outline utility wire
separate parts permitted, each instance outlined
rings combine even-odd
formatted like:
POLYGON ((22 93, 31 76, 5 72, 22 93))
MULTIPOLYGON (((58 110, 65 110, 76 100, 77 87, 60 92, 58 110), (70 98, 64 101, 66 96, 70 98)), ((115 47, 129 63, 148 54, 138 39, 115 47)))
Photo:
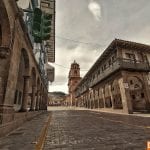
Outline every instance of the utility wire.
POLYGON ((96 45, 102 47, 107 45, 97 44, 99 43, 86 42, 75 40, 70 38, 66 38, 61 36, 57 36, 57 34, 55 37, 63 40, 67 40, 77 43, 85 44, 90 45, 96 45))
MULTIPOLYGON (((54 64, 60 67, 70 70, 70 68, 59 64, 53 63, 54 64)), ((84 69, 80 69, 80 71, 89 71, 85 69, 84 69)))

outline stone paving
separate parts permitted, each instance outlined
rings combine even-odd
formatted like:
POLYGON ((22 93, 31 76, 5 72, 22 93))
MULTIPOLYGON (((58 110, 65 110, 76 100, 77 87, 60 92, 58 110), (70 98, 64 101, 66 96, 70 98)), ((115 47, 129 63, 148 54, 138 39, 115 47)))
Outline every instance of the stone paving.
POLYGON ((139 116, 121 115, 111 114, 99 112, 95 112, 87 110, 70 110, 72 109, 55 111, 55 109, 52 110, 52 119, 48 131, 44 146, 44 150, 146 150, 146 144, 149 139, 150 142, 150 118, 138 117, 139 116))
POLYGON ((35 142, 36 142, 38 137, 40 136, 41 132, 42 129, 50 113, 49 112, 45 112, 37 116, 31 120, 26 122, 21 126, 17 129, 12 132, 3 138, 0 138, 0 150, 34 150, 35 148, 35 142))

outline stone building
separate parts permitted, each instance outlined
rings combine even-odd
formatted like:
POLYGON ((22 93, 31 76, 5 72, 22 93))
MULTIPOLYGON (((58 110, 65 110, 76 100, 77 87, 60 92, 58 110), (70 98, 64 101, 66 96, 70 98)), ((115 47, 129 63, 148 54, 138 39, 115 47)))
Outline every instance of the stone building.
POLYGON ((67 105, 71 106, 75 105, 75 97, 74 92, 73 92, 76 86, 79 82, 81 80, 80 73, 80 68, 79 64, 77 64, 75 60, 74 61, 71 65, 71 67, 69 72, 68 81, 68 85, 69 97, 69 101, 68 103, 68 99, 67 97, 67 102, 68 104, 67 105))
POLYGON ((106 49, 83 78, 75 89, 75 96, 77 100, 78 105, 88 108, 98 108, 103 110, 112 111, 117 111, 127 113, 131 113, 139 111, 145 112, 150 110, 150 46, 138 43, 116 39, 106 48, 106 49))
MULTIPOLYGON (((39 63, 36 59, 34 51, 34 44, 30 37, 33 36, 29 32, 26 22, 25 22, 22 9, 17 6, 16 0, 0 0, 0 11, 1 9, 0 18, 0 136, 2 136, 10 131, 11 131, 17 127, 26 120, 41 112, 40 110, 47 110, 48 84, 48 74, 45 74, 43 69, 39 64, 39 63)), ((38 59, 43 59, 43 64, 45 59, 43 51, 42 56, 38 59)))

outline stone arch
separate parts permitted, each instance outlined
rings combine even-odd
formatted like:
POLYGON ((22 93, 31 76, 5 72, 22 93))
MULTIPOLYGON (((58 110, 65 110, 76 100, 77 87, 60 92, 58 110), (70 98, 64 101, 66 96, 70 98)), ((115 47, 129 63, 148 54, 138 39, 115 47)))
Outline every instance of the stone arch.
POLYGON ((26 105, 25 98, 25 96, 27 100, 28 96, 24 94, 28 92, 26 91, 27 89, 26 84, 27 86, 28 82, 27 80, 29 80, 29 72, 30 68, 29 63, 29 57, 27 52, 26 49, 22 48, 21 51, 20 60, 18 72, 18 76, 17 81, 15 94, 14 101, 14 109, 17 110, 15 111, 20 110, 21 106, 23 109, 23 105, 26 105))
POLYGON ((112 84, 111 87, 112 96, 114 107, 114 109, 122 109, 123 108, 121 94, 120 87, 118 82, 119 81, 115 79, 112 84))
POLYGON ((144 89, 144 85, 142 80, 137 76, 129 76, 127 80, 129 87, 130 94, 130 98, 132 103, 133 111, 138 111, 147 109, 146 108, 146 98, 145 100, 146 96, 145 96, 146 94, 144 89))
POLYGON ((143 82, 139 77, 135 76, 132 76, 128 77, 127 81, 128 79, 129 88, 131 91, 134 90, 139 90, 143 88, 143 82))

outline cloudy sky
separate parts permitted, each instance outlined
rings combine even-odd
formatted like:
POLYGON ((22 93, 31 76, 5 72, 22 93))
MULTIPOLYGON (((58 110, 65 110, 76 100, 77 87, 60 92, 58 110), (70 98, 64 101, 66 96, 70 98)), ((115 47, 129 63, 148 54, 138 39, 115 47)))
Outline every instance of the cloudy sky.
POLYGON ((150 44, 150 0, 56 0, 56 63, 51 65, 55 66, 55 81, 50 86, 49 91, 61 91, 68 92, 67 81, 68 83, 68 74, 71 63, 75 60, 80 64, 81 72, 82 77, 93 64, 100 55, 111 42, 113 39, 117 38, 148 44, 150 44))

